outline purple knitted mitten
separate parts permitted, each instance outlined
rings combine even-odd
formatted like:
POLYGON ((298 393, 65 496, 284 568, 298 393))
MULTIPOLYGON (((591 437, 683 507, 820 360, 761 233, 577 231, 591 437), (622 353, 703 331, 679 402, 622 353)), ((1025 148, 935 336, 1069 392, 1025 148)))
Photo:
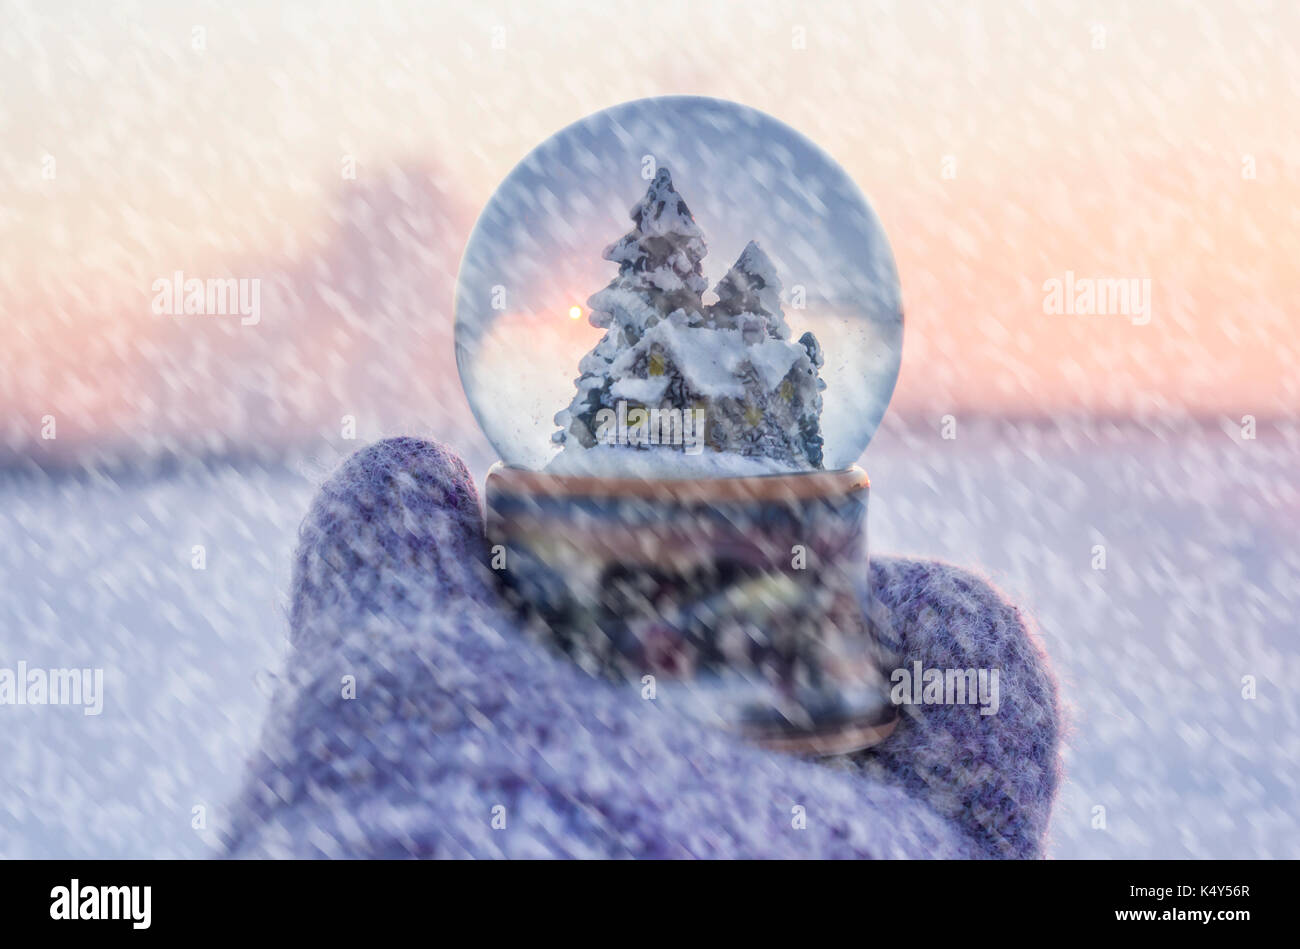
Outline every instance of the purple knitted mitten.
POLYGON ((1000 711, 982 717, 977 706, 922 706, 879 749, 822 764, 760 751, 642 699, 638 687, 596 680, 520 636, 496 608, 484 576, 477 492, 462 462, 443 447, 403 437, 368 446, 349 459, 322 488, 303 525, 295 572, 287 680, 276 700, 232 821, 229 850, 233 856, 430 857, 917 857, 1038 856, 1059 775, 1057 694, 1045 661, 1014 610, 984 583, 944 565, 878 560, 872 569, 882 616, 912 658, 929 667, 986 666, 1000 668, 1000 711))
POLYGON ((915 670, 986 670, 988 682, 996 669, 998 703, 993 714, 983 714, 979 704, 905 704, 899 726, 887 741, 870 750, 849 757, 865 776, 898 785, 928 802, 936 811, 958 824, 992 856, 1026 857, 1039 855, 1061 774, 1059 752, 1061 715, 1056 686, 1043 648, 1028 631, 1019 610, 1004 600, 987 582, 964 570, 932 561, 873 558, 871 575, 878 624, 890 628, 901 643, 901 667, 914 675, 915 670))

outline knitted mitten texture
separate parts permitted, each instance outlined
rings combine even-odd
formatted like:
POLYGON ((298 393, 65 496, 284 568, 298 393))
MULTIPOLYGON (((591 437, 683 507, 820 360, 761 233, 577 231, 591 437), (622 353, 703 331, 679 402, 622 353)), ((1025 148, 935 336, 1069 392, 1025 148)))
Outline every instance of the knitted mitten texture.
POLYGON ((295 568, 287 669, 231 820, 227 846, 232 856, 419 857, 930 857, 1037 856, 1058 778, 1056 692, 1045 663, 1014 610, 984 583, 949 567, 902 561, 874 565, 879 605, 906 652, 929 666, 983 662, 1003 667, 999 713, 980 717, 978 707, 918 709, 879 749, 827 763, 764 752, 686 719, 641 696, 640 687, 597 680, 520 635, 494 601, 486 576, 477 493, 464 464, 444 447, 404 437, 380 442, 355 453, 322 487, 303 524, 295 568))

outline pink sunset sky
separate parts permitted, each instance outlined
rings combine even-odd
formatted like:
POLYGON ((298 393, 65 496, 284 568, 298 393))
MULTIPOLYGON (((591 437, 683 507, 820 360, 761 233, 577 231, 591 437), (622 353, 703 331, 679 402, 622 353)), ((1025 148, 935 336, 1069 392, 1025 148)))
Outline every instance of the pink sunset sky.
MULTIPOLYGON (((1295 370, 1300 342, 1300 9, 1289 3, 689 3, 503 3, 458 10, 396 4, 6 4, 0 46, 0 295, 5 340, 0 349, 0 451, 41 452, 41 418, 57 416, 64 446, 285 443, 331 434, 343 414, 356 415, 362 432, 392 430, 412 420, 436 434, 457 432, 464 414, 451 345, 454 275, 475 217, 512 166, 547 136, 587 114, 629 99, 680 92, 732 99, 785 121, 834 156, 872 201, 896 254, 906 316, 902 371, 891 412, 925 414, 1289 417, 1300 402, 1295 370), (153 282, 180 269, 188 276, 261 279, 262 321, 158 315, 150 309, 153 282), (1151 319, 1045 312, 1045 281, 1079 277, 1150 280, 1151 319)), ((575 288, 575 304, 600 287, 575 288)))

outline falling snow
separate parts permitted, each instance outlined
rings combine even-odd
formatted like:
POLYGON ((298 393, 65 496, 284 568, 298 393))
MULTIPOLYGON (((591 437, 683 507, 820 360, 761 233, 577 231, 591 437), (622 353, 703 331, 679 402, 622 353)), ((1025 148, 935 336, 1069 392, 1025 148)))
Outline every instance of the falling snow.
MULTIPOLYGON (((289 571, 299 524, 325 474, 359 446, 391 434, 444 440, 463 456, 479 483, 496 458, 461 389, 453 326, 457 271, 477 215, 518 160, 560 128, 600 109, 641 96, 688 92, 735 100, 779 118, 826 150, 870 199, 893 249, 907 322, 897 391, 861 463, 872 478, 869 524, 873 552, 936 558, 985 574, 1040 632, 1066 705, 1065 773, 1045 848, 1054 857, 1300 857, 1300 467, 1297 164, 1300 147, 1300 12, 1287 4, 1040 4, 1033 10, 919 4, 749 5, 664 3, 665 36, 645 29, 644 5, 506 4, 500 9, 317 12, 312 5, 137 4, 115 15, 92 4, 7 3, 0 17, 0 247, 0 664, 104 669, 104 713, 49 706, 0 706, 0 855, 7 857, 184 857, 216 854, 287 656, 289 571), (153 307, 159 283, 184 278, 260 280, 257 317, 153 307), (1048 307, 1047 285, 1147 279, 1150 306, 1048 307)), ((568 310, 610 279, 596 254, 551 286, 561 329, 527 338, 519 386, 546 387, 536 374, 591 346, 568 310)), ((626 221, 626 200, 567 204, 539 189, 531 206, 567 244, 604 241, 626 221)), ((773 192, 776 227, 832 200, 763 161, 738 172, 773 192)), ((493 437, 531 439, 572 393, 560 399, 501 422, 493 437)), ((819 246, 789 227, 780 245, 792 259, 816 260, 819 246)), ((703 195, 691 205, 700 221, 726 221, 726 200, 703 195)), ((574 174, 601 176, 598 156, 576 154, 574 174)), ((718 247, 725 268, 749 234, 718 247)))

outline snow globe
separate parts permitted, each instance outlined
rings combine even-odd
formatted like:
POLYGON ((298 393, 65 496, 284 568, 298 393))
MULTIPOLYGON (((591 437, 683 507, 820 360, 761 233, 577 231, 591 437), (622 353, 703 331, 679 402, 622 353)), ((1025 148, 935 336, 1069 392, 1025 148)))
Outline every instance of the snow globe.
POLYGON ((476 419, 502 459, 488 474, 484 494, 492 570, 525 628, 593 673, 633 683, 644 696, 743 735, 762 746, 808 754, 845 753, 887 738, 898 717, 887 690, 894 646, 870 621, 866 520, 869 479, 856 464, 881 419, 897 378, 902 338, 901 298, 892 253, 876 215, 844 170, 810 140, 774 118, 728 101, 675 95, 634 101, 599 112, 556 133, 513 169, 480 215, 462 261, 456 294, 456 355, 461 379, 476 419))

